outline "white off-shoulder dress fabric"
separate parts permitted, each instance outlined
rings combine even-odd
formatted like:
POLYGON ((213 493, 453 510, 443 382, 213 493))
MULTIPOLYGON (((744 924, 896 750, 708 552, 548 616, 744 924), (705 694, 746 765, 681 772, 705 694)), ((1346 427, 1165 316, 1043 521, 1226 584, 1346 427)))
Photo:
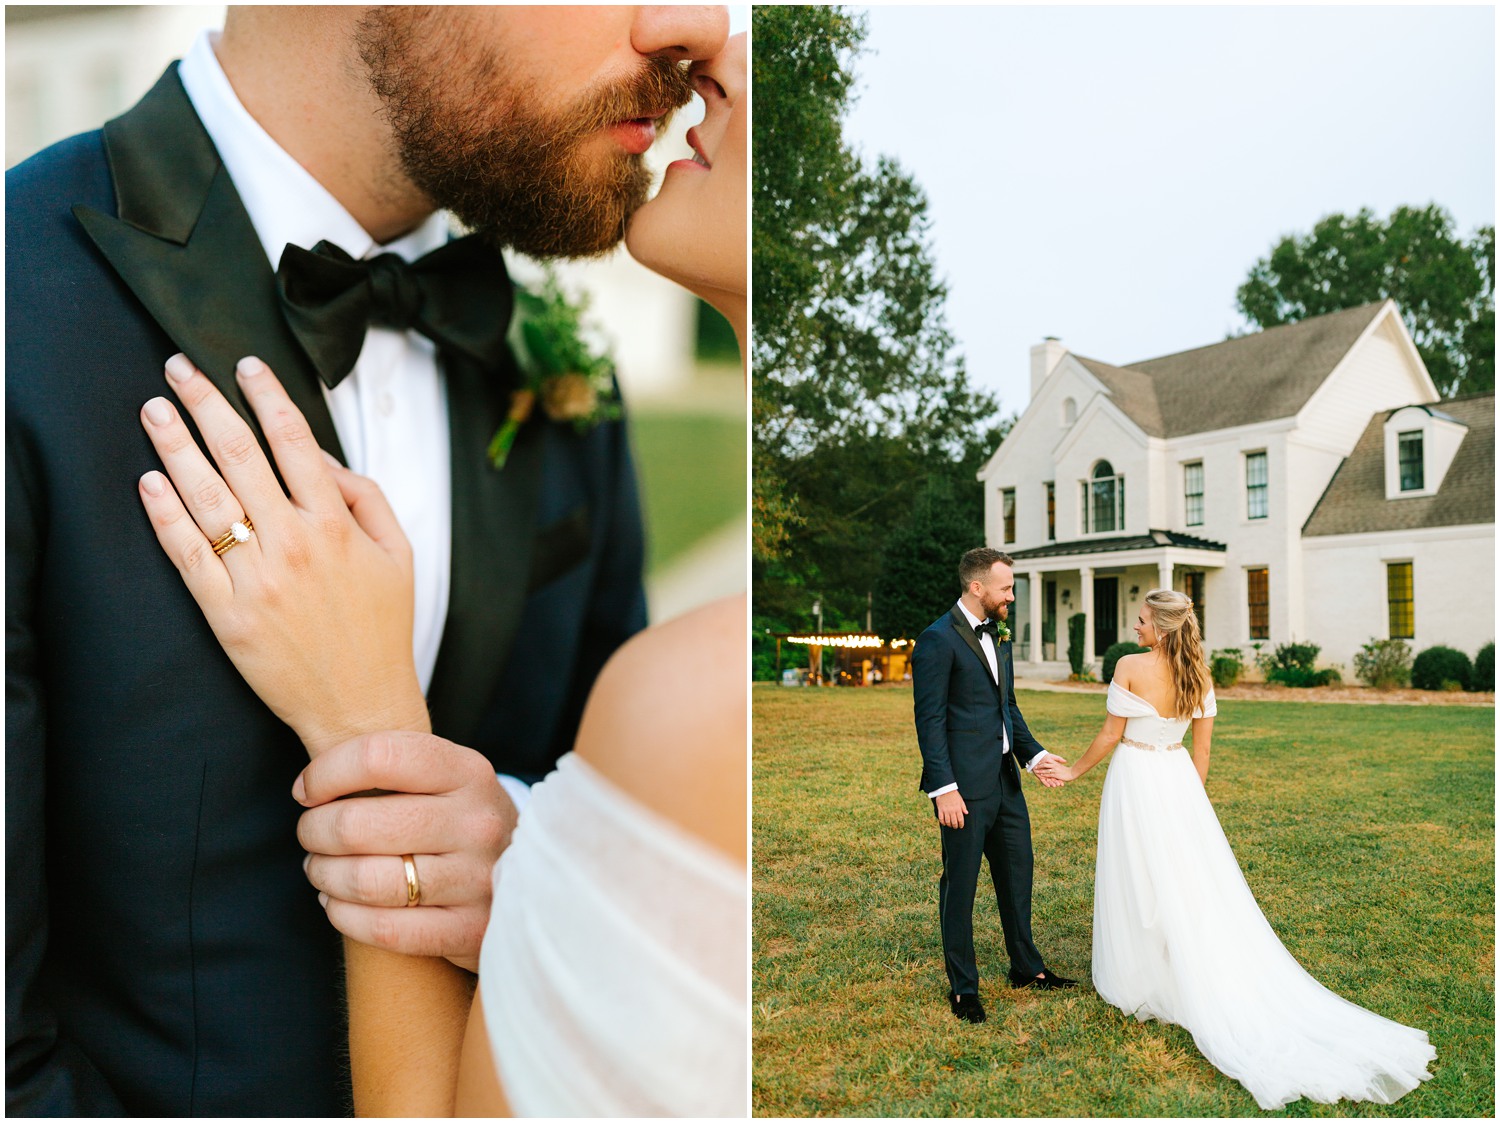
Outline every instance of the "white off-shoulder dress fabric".
POLYGON ((487 1030, 504 1093, 515 1115, 579 1117, 744 1116, 748 1109, 747 880, 745 870, 618 789, 580 758, 569 753, 534 791, 509 847, 496 866, 491 919, 481 952, 479 979, 487 1030))
MULTIPOLYGON (((1285 949, 1253 898, 1181 739, 1190 721, 1162 718, 1147 701, 1112 683, 1107 696, 1108 713, 1127 719, 1124 738, 1114 752, 1101 794, 1096 871, 1092 972, 1095 989, 1106 1001, 1141 1020, 1157 1019, 1185 1027, 1210 1063, 1245 1086, 1263 1109, 1273 1109, 1302 1097, 1323 1103, 1344 1099, 1391 1103, 1431 1076, 1426 1067, 1437 1055, 1424 1032, 1401 1025, 1344 1000, 1314 980, 1285 949)), ((1195 718, 1217 713, 1212 693, 1195 718)))

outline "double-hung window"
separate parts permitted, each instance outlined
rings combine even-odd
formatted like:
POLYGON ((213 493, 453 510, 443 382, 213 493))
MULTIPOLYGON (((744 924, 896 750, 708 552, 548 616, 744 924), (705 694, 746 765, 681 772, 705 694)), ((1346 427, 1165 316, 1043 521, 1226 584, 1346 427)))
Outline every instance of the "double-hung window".
POLYGON ((1201 461, 1184 465, 1184 481, 1185 521, 1187 526, 1202 526, 1204 519, 1204 496, 1203 465, 1201 461))
POLYGON ((1269 588, 1267 568, 1253 568, 1247 570, 1249 633, 1250 640, 1269 640, 1269 588))
POLYGON ((1247 495, 1247 515, 1249 519, 1262 519, 1268 517, 1268 477, 1267 454, 1262 451, 1247 454, 1245 460, 1247 495))
POLYGON ((1414 639, 1414 608, 1413 563, 1406 561, 1387 564, 1388 617, 1389 639, 1414 639))
POLYGON ((1424 487, 1423 435, 1420 431, 1398 433, 1399 485, 1401 491, 1421 491, 1424 487))

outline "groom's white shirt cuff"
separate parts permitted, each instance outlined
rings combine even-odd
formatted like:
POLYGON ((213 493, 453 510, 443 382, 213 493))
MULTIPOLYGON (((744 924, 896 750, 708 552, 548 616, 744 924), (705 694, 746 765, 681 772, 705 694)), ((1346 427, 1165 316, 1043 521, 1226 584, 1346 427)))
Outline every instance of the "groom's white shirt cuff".
MULTIPOLYGON (((1049 752, 1044 750, 1037 754, 1024 766, 1028 772, 1032 772, 1036 766, 1044 760, 1055 756, 1049 752)), ((958 786, 956 782, 927 793, 930 798, 934 799, 943 794, 957 790, 958 786)))
POLYGON ((531 787, 515 777, 506 774, 496 773, 496 778, 499 783, 511 800, 518 815, 523 812, 531 796, 531 787))

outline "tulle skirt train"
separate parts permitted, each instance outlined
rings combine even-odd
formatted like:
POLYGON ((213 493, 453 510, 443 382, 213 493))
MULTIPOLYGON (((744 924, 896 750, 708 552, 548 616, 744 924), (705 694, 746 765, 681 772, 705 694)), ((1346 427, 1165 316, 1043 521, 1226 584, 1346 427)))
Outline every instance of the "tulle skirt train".
POLYGON ((1436 1056, 1425 1032, 1398 1024, 1345 1000, 1318 983, 1286 951, 1256 904, 1186 750, 1147 750, 1121 745, 1115 750, 1102 791, 1097 853, 1092 974, 1096 990, 1106 1001, 1142 1020, 1156 1019, 1185 1027, 1210 1063, 1245 1086, 1263 1109, 1273 1109, 1301 1097, 1324 1103, 1345 1099, 1391 1103, 1431 1076, 1426 1067, 1436 1056))

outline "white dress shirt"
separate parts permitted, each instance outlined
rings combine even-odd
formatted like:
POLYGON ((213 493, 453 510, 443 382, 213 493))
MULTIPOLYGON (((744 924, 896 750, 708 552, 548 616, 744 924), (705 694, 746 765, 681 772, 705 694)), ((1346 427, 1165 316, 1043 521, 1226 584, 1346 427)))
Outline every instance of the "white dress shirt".
MULTIPOLYGON (((990 668, 992 680, 999 684, 998 654, 995 645, 995 638, 987 632, 980 634, 979 639, 990 668)), ((960 598, 957 606, 972 629, 985 622, 972 613, 960 598)), ((933 799, 940 795, 957 790, 957 782, 948 784, 926 794, 933 799)), ((1025 766, 1028 771, 1052 754, 1044 752, 1038 754, 1025 766)), ((1002 721, 1002 756, 1010 752, 1008 735, 1002 721)))
MULTIPOLYGON (((451 526, 450 435, 445 383, 433 343, 419 333, 371 326, 354 369, 332 390, 321 387, 349 467, 380 485, 412 547, 414 579, 413 653, 421 689, 429 689, 443 634, 450 592, 451 526)), ((410 262, 442 246, 450 237, 447 213, 437 211, 410 233, 380 246, 333 196, 252 118, 233 90, 213 51, 218 32, 204 31, 181 62, 179 72, 185 91, 223 161, 274 271, 288 243, 310 249, 325 239, 360 261, 389 251, 410 262)), ((521 782, 504 775, 501 780, 519 810, 530 790, 521 782)))

